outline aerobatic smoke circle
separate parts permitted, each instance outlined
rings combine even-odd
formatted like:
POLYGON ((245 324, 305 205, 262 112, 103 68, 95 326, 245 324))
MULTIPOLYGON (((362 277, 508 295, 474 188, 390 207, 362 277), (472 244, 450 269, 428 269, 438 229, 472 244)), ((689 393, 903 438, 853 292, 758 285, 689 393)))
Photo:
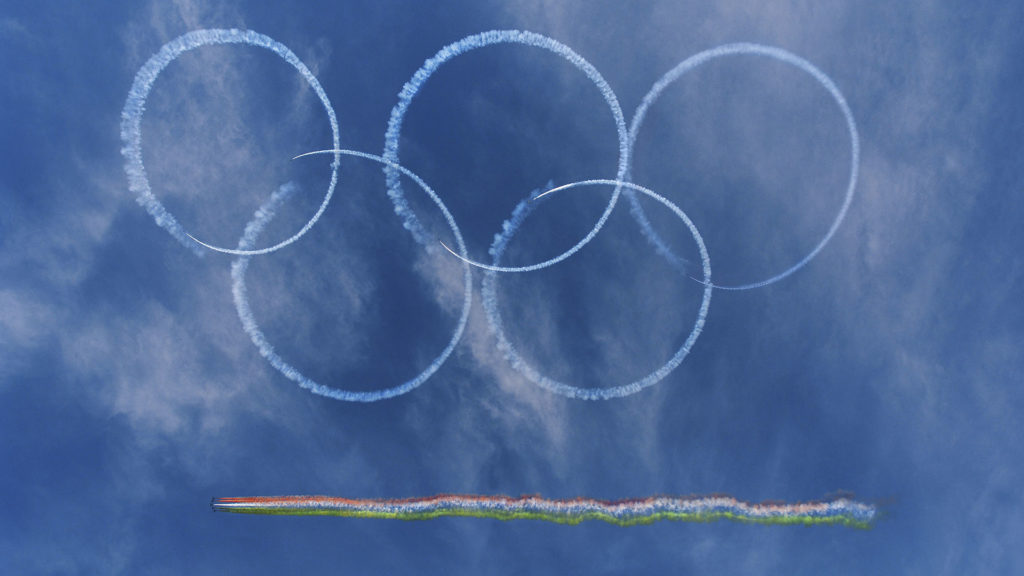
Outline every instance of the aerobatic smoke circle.
POLYGON ((692 330, 682 345, 666 363, 646 376, 631 383, 605 388, 584 388, 553 380, 543 375, 524 361, 505 335, 496 295, 497 276, 495 270, 489 270, 485 275, 482 292, 482 299, 490 328, 498 340, 498 346, 514 369, 531 381, 551 391, 567 397, 590 400, 618 398, 634 394, 659 382, 679 366, 691 349, 701 332, 708 312, 712 290, 710 260, 702 238, 696 227, 683 211, 664 197, 644 187, 632 183, 609 180, 587 180, 563 185, 535 197, 524 200, 516 207, 511 218, 504 223, 502 232, 496 235, 490 251, 496 268, 509 242, 532 211, 538 199, 555 193, 582 186, 606 185, 626 188, 647 195, 671 210, 686 225, 698 247, 701 256, 704 288, 701 304, 692 330))
MULTIPOLYGON (((496 44, 518 44, 546 49, 564 58, 584 73, 598 88, 613 114, 618 134, 619 154, 616 181, 624 181, 629 163, 629 147, 624 117, 614 92, 600 74, 590 63, 566 46, 550 38, 535 33, 512 30, 500 30, 471 35, 443 48, 422 66, 405 85, 399 95, 399 101, 392 110, 386 133, 384 157, 395 164, 399 163, 399 142, 403 120, 410 104, 426 81, 445 62, 467 52, 496 44)), ((573 255, 594 238, 610 216, 618 200, 621 188, 617 184, 608 204, 591 231, 581 240, 567 251, 553 258, 536 264, 516 267, 503 267, 470 261, 471 265, 491 271, 508 272, 527 272, 542 269, 558 263, 573 255)), ((406 200, 394 169, 386 166, 385 170, 388 180, 388 193, 394 204, 396 213, 403 219, 405 226, 421 244, 430 248, 434 247, 434 242, 424 230, 406 200)))
MULTIPOLYGON (((703 64, 722 57, 733 55, 756 55, 768 57, 791 65, 810 75, 827 90, 838 106, 845 120, 850 140, 851 157, 849 177, 843 202, 827 233, 810 252, 795 264, 783 271, 765 280, 739 285, 714 285, 715 288, 727 290, 744 290, 766 286, 788 277, 811 261, 831 239, 843 221, 853 198, 858 176, 860 155, 859 138, 855 120, 841 92, 831 79, 808 61, 780 48, 747 43, 737 43, 720 46, 701 52, 684 60, 659 79, 645 96, 634 114, 629 133, 630 159, 640 129, 643 125, 648 110, 657 100, 665 89, 684 75, 703 64)), ((680 265, 680 260, 664 243, 650 224, 642 208, 633 194, 626 194, 631 206, 631 213, 641 226, 643 232, 659 253, 675 265, 680 265)))
POLYGON ((167 43, 141 67, 137 73, 122 112, 121 137, 124 146, 121 151, 126 160, 125 169, 131 191, 137 194, 137 200, 153 217, 158 225, 164 228, 180 242, 201 256, 200 245, 219 252, 241 255, 254 255, 272 252, 292 243, 309 231, 324 212, 331 199, 337 183, 337 171, 340 158, 336 155, 331 167, 331 181, 323 200, 317 211, 298 233, 277 244, 264 249, 234 250, 216 247, 202 242, 186 232, 173 216, 153 194, 143 162, 141 123, 148 95, 161 72, 173 61, 186 52, 203 46, 225 44, 241 44, 265 48, 275 53, 298 71, 318 96, 329 118, 334 148, 340 148, 339 128, 335 113, 326 94, 313 74, 290 49, 269 37, 255 32, 232 29, 208 29, 189 32, 167 43))
MULTIPOLYGON (((463 262, 464 278, 464 294, 462 310, 454 334, 444 349, 426 369, 414 378, 394 387, 372 391, 353 391, 320 384, 310 379, 289 364, 277 354, 260 329, 249 306, 245 278, 250 256, 242 256, 232 264, 233 294, 236 310, 245 330, 262 355, 276 369, 288 378, 314 393, 334 399, 361 402, 372 402, 401 395, 413 390, 432 376, 447 359, 458 343, 466 326, 472 302, 472 276, 469 264, 463 262)), ((405 168, 378 156, 351 150, 336 149, 303 154, 298 157, 320 154, 344 155, 372 160, 393 168, 407 176, 419 185, 441 211, 454 236, 461 255, 465 258, 465 246, 458 226, 442 201, 430 187, 419 177, 405 168)), ((249 249, 267 223, 274 217, 276 210, 292 192, 294 187, 286 184, 263 206, 257 211, 252 221, 247 225, 238 247, 240 252, 249 249)))

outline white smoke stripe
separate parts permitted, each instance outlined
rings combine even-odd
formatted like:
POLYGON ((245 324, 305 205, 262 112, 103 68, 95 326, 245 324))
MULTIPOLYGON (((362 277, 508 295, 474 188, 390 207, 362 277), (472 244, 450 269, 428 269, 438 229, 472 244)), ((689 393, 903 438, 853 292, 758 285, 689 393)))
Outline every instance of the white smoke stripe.
POLYGON ((275 53, 298 71, 316 93, 327 113, 331 127, 333 148, 340 148, 339 129, 335 113, 326 94, 313 74, 292 51, 277 41, 256 32, 233 29, 205 29, 187 33, 167 43, 141 67, 137 73, 122 112, 121 138, 124 145, 121 151, 126 161, 125 168, 130 190, 137 195, 137 201, 152 215, 158 226, 167 230, 172 236, 199 256, 204 255, 201 246, 220 252, 241 255, 265 254, 289 245, 302 236, 317 222, 329 203, 337 184, 337 170, 340 160, 337 154, 331 166, 331 179, 326 195, 317 211, 298 233, 272 247, 255 250, 230 250, 203 243, 189 235, 153 194, 143 163, 141 123, 147 97, 156 79, 166 66, 183 53, 203 46, 223 44, 243 44, 267 49, 275 53))
POLYGON ((481 297, 491 331, 498 340, 498 346, 512 367, 531 381, 549 390, 570 398, 593 400, 604 400, 622 397, 634 394, 661 381, 680 365, 701 333, 708 312, 712 290, 710 260, 704 243, 696 227, 681 209, 662 196, 646 188, 632 183, 609 180, 588 180, 560 186, 541 195, 521 201, 514 210, 510 219, 503 223, 502 232, 495 236, 490 252, 495 266, 499 263, 508 243, 535 207, 550 194, 582 186, 606 185, 635 190, 651 197, 667 207, 685 223, 698 246, 702 262, 704 291, 702 300, 693 329, 686 340, 669 361, 643 378, 627 384, 605 388, 582 388, 557 381, 544 376, 524 361, 505 335, 496 295, 497 275, 494 270, 487 271, 484 278, 481 297))
MULTIPOLYGON (((583 72, 598 88, 613 113, 617 129, 619 144, 619 156, 616 181, 625 181, 629 163, 629 147, 624 117, 614 92, 596 69, 587 61, 568 47, 552 39, 535 33, 515 30, 500 30, 485 32, 469 36, 442 48, 421 67, 404 86, 399 95, 399 101, 392 110, 385 137, 384 159, 399 164, 399 142, 403 120, 410 104, 429 77, 445 62, 457 56, 476 49, 496 44, 517 44, 542 48, 561 56, 583 72)), ((430 249, 436 248, 437 241, 431 238, 423 227, 405 199, 397 171, 389 166, 385 168, 388 187, 388 194, 394 205, 396 213, 402 218, 404 227, 411 232, 416 241, 430 249)), ((571 256, 593 239, 607 221, 619 198, 620 187, 616 186, 607 206, 592 230, 581 240, 566 252, 546 261, 532 265, 515 267, 500 267, 468 260, 471 265, 488 270, 504 272, 526 272, 545 268, 560 262, 571 256)))
MULTIPOLYGON (((858 177, 860 157, 859 137, 854 118, 842 93, 830 78, 808 61, 780 48, 748 43, 735 43, 721 46, 701 52, 686 59, 667 73, 653 85, 634 114, 629 133, 630 162, 637 136, 649 108, 666 88, 688 72, 711 60, 730 55, 755 55, 766 56, 794 66, 809 74, 830 93, 844 117, 850 137, 851 159, 849 179, 843 203, 829 230, 814 248, 798 262, 782 272, 765 280, 734 286, 714 285, 715 288, 726 290, 746 290, 765 286, 779 281, 791 275, 812 260, 832 238, 844 219, 852 201, 858 177)), ((631 213, 640 225, 645 235, 659 253, 666 257, 674 266, 682 266, 686 263, 670 250, 652 227, 634 194, 627 190, 626 195, 631 204, 631 213)), ((632 180, 631 174, 626 178, 632 180)))

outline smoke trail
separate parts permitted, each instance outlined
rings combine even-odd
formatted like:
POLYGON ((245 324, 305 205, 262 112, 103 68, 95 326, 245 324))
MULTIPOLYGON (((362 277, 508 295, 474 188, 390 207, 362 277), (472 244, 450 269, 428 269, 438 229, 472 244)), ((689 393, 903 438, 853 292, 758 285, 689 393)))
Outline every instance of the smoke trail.
POLYGON ((843 498, 827 501, 786 504, 766 503, 752 504, 727 496, 689 497, 670 497, 662 496, 630 500, 606 501, 584 498, 560 500, 531 496, 518 497, 469 495, 439 495, 434 497, 406 499, 353 499, 319 496, 251 497, 215 498, 211 503, 213 510, 252 514, 303 515, 324 515, 361 518, 423 520, 441 517, 460 516, 506 520, 531 519, 574 525, 589 520, 600 520, 620 526, 645 525, 661 520, 692 522, 706 522, 723 520, 770 525, 839 525, 869 529, 878 516, 874 506, 843 498))
POLYGON ((121 151, 126 160, 125 169, 131 191, 137 194, 137 201, 151 214, 158 225, 199 256, 203 255, 202 246, 221 252, 239 255, 265 254, 289 245, 302 236, 317 222, 329 203, 337 183, 337 169, 341 159, 336 155, 331 167, 331 180, 326 194, 318 210, 298 233, 274 246, 256 250, 233 250, 220 248, 201 242, 186 232, 153 194, 143 163, 141 121, 149 92, 161 72, 181 54, 202 46, 224 44, 242 44, 269 49, 298 71, 318 96, 326 111, 331 125, 333 148, 340 148, 339 129, 335 113, 326 94, 315 77, 293 52, 277 41, 258 33, 233 29, 204 29, 187 33, 167 43, 141 67, 137 73, 122 112, 121 137, 124 146, 121 151))
POLYGON ((581 186, 610 185, 640 192, 656 200, 668 208, 685 223, 698 246, 701 255, 704 287, 702 302, 691 333, 669 361, 643 378, 627 384, 605 388, 583 388, 556 381, 541 374, 523 360, 505 335, 496 295, 497 275, 494 268, 485 273, 482 289, 482 301, 491 331, 498 340, 498 347, 505 355, 511 366, 531 381, 547 389, 570 398, 593 400, 603 400, 627 396, 658 383, 679 366, 691 349, 701 332, 708 312, 712 290, 710 260, 701 236, 695 226, 682 210, 662 196, 644 187, 627 182, 608 180, 589 180, 564 185, 533 198, 528 198, 517 205, 510 219, 503 223, 502 232, 496 235, 489 251, 496 268, 499 263, 508 243, 535 207, 550 194, 581 186))
MULTIPOLYGON (((614 92, 600 74, 591 64, 568 47, 552 39, 535 33, 512 30, 498 30, 471 35, 444 47, 424 63, 404 86, 399 95, 399 101, 392 110, 385 137, 384 158, 395 164, 399 164, 399 142, 403 120, 409 106, 423 85, 442 64, 455 57, 476 49, 496 44, 518 44, 546 49, 564 58, 585 74, 598 88, 613 113, 617 129, 619 144, 619 156, 616 181, 624 181, 629 163, 629 148, 624 117, 614 92)), ((432 250, 437 244, 423 228, 406 200, 396 170, 390 166, 385 166, 389 195, 399 216, 416 241, 432 250)), ((610 215, 619 197, 620 187, 616 186, 607 206, 592 230, 574 246, 562 254, 537 264, 517 267, 500 267, 469 261, 471 265, 493 271, 510 272, 525 272, 541 269, 560 262, 574 254, 596 236, 610 215)))
MULTIPOLYGON (((844 219, 853 197, 858 175, 860 153, 858 132, 854 118, 842 93, 830 78, 809 62, 789 52, 779 48, 747 43, 738 43, 720 46, 697 54, 686 59, 667 73, 653 85, 634 114, 629 133, 629 146, 631 155, 639 132, 649 108, 660 96, 664 89, 688 72, 711 60, 728 55, 757 55, 766 56, 794 66, 809 74, 828 91, 839 107, 845 119, 850 137, 851 155, 850 175, 843 203, 829 230, 811 252, 798 262, 782 272, 765 280, 736 286, 713 285, 717 288, 725 290, 743 290, 762 287, 784 279, 803 267, 818 254, 831 239, 844 219)), ((631 212, 656 250, 676 266, 684 264, 664 243, 652 227, 634 194, 626 193, 631 205, 631 212)), ((631 174, 626 178, 631 180, 631 174)))
MULTIPOLYGON (((232 289, 237 313, 245 331, 264 358, 283 375, 316 394, 339 400, 358 402, 372 402, 401 395, 419 386, 433 375, 446 360, 460 340, 468 319, 472 301, 472 277, 470 267, 464 263, 464 300, 461 315, 453 336, 445 348, 426 369, 413 379, 392 388, 370 391, 350 391, 320 384, 308 378, 280 357, 259 328, 248 302, 245 275, 250 259, 248 255, 233 261, 231 273, 233 282, 232 289)), ((442 212, 452 231, 461 254, 465 256, 465 247, 459 228, 443 203, 430 187, 415 174, 378 156, 350 150, 335 149, 309 153, 302 156, 314 154, 334 154, 336 158, 343 154, 372 160, 392 166, 415 181, 428 195, 442 212)), ((278 208, 294 190, 295 186, 290 182, 273 194, 266 204, 256 211, 253 219, 246 227, 239 243, 239 250, 244 251, 252 246, 267 223, 272 220, 278 208)))

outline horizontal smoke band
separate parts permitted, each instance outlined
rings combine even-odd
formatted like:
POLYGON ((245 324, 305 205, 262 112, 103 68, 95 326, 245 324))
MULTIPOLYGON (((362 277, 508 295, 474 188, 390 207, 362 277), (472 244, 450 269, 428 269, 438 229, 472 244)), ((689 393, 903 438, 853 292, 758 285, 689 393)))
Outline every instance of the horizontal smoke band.
POLYGON ((313 515, 406 520, 425 520, 443 517, 473 517, 505 520, 532 519, 575 525, 587 520, 599 520, 622 526, 650 524, 662 520, 689 522, 708 522, 720 520, 773 525, 840 525, 858 528, 870 528, 877 516, 876 507, 843 498, 830 501, 789 504, 762 503, 752 504, 725 497, 683 498, 661 497, 610 502, 590 499, 550 500, 534 496, 515 498, 500 496, 442 495, 426 498, 397 500, 381 499, 351 499, 321 496, 304 496, 215 498, 211 504, 214 510, 238 513, 276 515, 313 515))

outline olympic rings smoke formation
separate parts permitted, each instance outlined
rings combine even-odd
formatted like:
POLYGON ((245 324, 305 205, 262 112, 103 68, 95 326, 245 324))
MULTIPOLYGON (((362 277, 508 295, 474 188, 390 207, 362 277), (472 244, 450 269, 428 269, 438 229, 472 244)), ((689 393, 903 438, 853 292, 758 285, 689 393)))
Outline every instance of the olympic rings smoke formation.
POLYGON ((592 64, 563 44, 535 33, 509 30, 475 34, 446 46, 427 60, 402 89, 387 126, 383 154, 377 155, 342 148, 336 113, 316 78, 291 50, 267 36, 250 31, 215 29, 189 32, 164 45, 137 73, 122 112, 121 135, 129 188, 160 227, 199 256, 207 249, 240 256, 232 265, 233 293, 237 312, 244 329, 263 357, 285 376, 314 393, 339 400, 369 402, 395 397, 415 389, 437 372, 461 340, 472 303, 472 266, 486 270, 482 293, 488 323, 510 365, 529 380, 551 391, 572 398, 596 400, 628 396, 659 382, 676 369, 691 350, 704 327, 713 289, 743 290, 766 286, 788 277, 809 263, 829 242, 844 219, 856 188, 860 152, 856 123, 842 93, 829 77, 805 60, 780 48, 748 44, 730 44, 704 51, 681 62, 655 83, 636 111, 629 130, 614 91, 592 64), (843 202, 827 233, 807 255, 785 270, 766 279, 735 286, 723 286, 712 283, 709 256, 697 227, 679 207, 655 192, 631 181, 632 150, 649 108, 667 87, 691 70, 712 60, 736 54, 770 58, 793 66, 811 76, 832 96, 845 120, 850 140, 850 172, 843 202), (386 177, 387 193, 399 218, 414 240, 428 250, 436 250, 439 242, 426 230, 407 201, 400 180, 402 175, 414 181, 441 211, 457 243, 456 250, 443 246, 463 263, 464 291, 462 311, 450 342, 421 373, 402 383, 374 391, 353 391, 312 381, 278 355, 258 326, 248 303, 244 277, 251 256, 270 253, 297 241, 315 225, 330 203, 338 182, 338 171, 341 155, 381 163, 386 177), (290 183, 278 188, 249 222, 235 250, 208 245, 187 232, 154 195, 143 164, 141 123, 147 98, 159 74, 180 55, 196 48, 219 44, 241 44, 268 49, 296 69, 317 95, 328 117, 332 134, 332 148, 308 153, 333 155, 330 183, 316 212, 296 233, 278 244, 257 249, 258 235, 295 188, 290 183), (563 184, 543 194, 522 200, 505 223, 490 249, 491 263, 470 261, 458 226, 439 195, 420 178, 399 163, 399 143, 403 121, 417 94, 438 68, 448 61, 470 51, 499 44, 514 44, 546 50, 568 61, 594 84, 611 111, 617 130, 619 156, 614 179, 600 178, 563 184), (648 196, 670 210, 687 227, 698 248, 702 262, 702 299, 692 330, 680 348, 666 363, 639 380, 609 387, 589 388, 551 380, 526 363, 506 336, 496 297, 497 273, 528 272, 553 266, 577 253, 600 232, 617 204, 621 192, 631 203, 631 213, 655 251, 676 267, 682 266, 682 259, 671 251, 651 225, 637 199, 637 193, 648 196), (547 196, 576 187, 608 186, 614 189, 608 203, 592 229, 567 251, 546 261, 518 267, 502 267, 501 260, 507 245, 531 212, 539 207, 547 196))
MULTIPOLYGON (((843 221, 854 195, 859 167, 859 142, 855 121, 842 93, 825 74, 803 59, 779 48, 748 44, 730 44, 704 51, 681 62, 655 83, 635 113, 629 130, 613 90, 591 64, 562 43, 535 33, 516 31, 492 31, 469 36, 445 47, 425 62, 402 89, 387 126, 382 156, 341 148, 338 121, 329 99, 312 73, 287 47, 266 36, 249 31, 213 29, 189 32, 164 45, 137 73, 122 112, 121 135, 129 188, 158 224, 200 257, 206 249, 240 256, 231 265, 233 299, 243 328, 263 357, 284 376, 316 394, 343 401, 372 402, 405 394, 421 385, 438 371, 460 342, 472 305, 472 266, 485 269, 482 298, 487 320, 500 350, 514 369, 541 387, 570 398, 594 400, 625 397, 660 382, 682 363, 704 328, 713 289, 744 290, 765 286, 786 278, 805 266, 825 247, 843 221), (631 181, 632 151, 648 110, 665 88, 693 69, 712 60, 731 55, 752 55, 775 59, 807 73, 829 92, 846 121, 851 149, 849 178, 843 203, 826 234, 808 254, 787 269, 764 280, 733 286, 713 285, 709 255, 697 227, 679 207, 655 192, 631 181), (245 276, 251 256, 271 253, 297 241, 317 223, 329 204, 337 186, 341 156, 373 161, 383 166, 388 195, 405 228, 427 251, 436 251, 439 243, 424 227, 406 199, 400 179, 403 175, 416 183, 442 213, 455 240, 455 249, 441 245, 462 262, 464 294, 460 316, 450 341, 422 372, 402 383, 373 391, 355 391, 314 382, 276 353, 254 318, 248 301, 245 276), (234 250, 210 245, 189 234, 154 195, 143 164, 141 123, 146 100, 158 75, 179 56, 198 47, 219 44, 241 44, 268 49, 296 69, 317 95, 328 116, 332 135, 332 149, 305 153, 333 155, 330 182, 319 208, 298 232, 276 245, 256 249, 258 236, 297 187, 290 182, 280 186, 256 212, 234 250), (595 85, 611 111, 617 130, 619 156, 614 179, 598 178, 565 184, 521 200, 493 240, 490 264, 470 261, 459 227, 439 195, 418 176, 399 163, 399 143, 403 121, 415 97, 434 72, 447 61, 470 51, 498 44, 514 44, 546 50, 568 61, 595 85), (637 199, 637 193, 648 196, 670 210, 688 228, 701 256, 702 301, 692 328, 682 345, 666 363, 636 381, 605 388, 589 388, 556 381, 538 372, 524 360, 505 334, 496 296, 498 273, 527 272, 550 267, 576 254, 600 232, 615 207, 622 192, 630 202, 631 213, 655 251, 670 264, 686 272, 683 259, 676 255, 654 230, 637 199), (510 241, 528 218, 550 195, 574 188, 599 186, 613 187, 609 202, 590 231, 566 252, 538 264, 504 268, 500 263, 510 241)), ((509 519, 537 519, 569 524, 595 519, 619 525, 647 524, 660 520, 707 522, 720 519, 763 524, 843 525, 867 529, 878 515, 874 506, 840 498, 828 501, 787 504, 751 504, 726 496, 694 497, 658 497, 610 502, 590 499, 550 500, 535 496, 512 498, 502 496, 444 495, 429 498, 365 500, 312 496, 218 498, 211 503, 214 510, 260 514, 323 515, 368 518, 426 519, 452 515, 509 519)))

